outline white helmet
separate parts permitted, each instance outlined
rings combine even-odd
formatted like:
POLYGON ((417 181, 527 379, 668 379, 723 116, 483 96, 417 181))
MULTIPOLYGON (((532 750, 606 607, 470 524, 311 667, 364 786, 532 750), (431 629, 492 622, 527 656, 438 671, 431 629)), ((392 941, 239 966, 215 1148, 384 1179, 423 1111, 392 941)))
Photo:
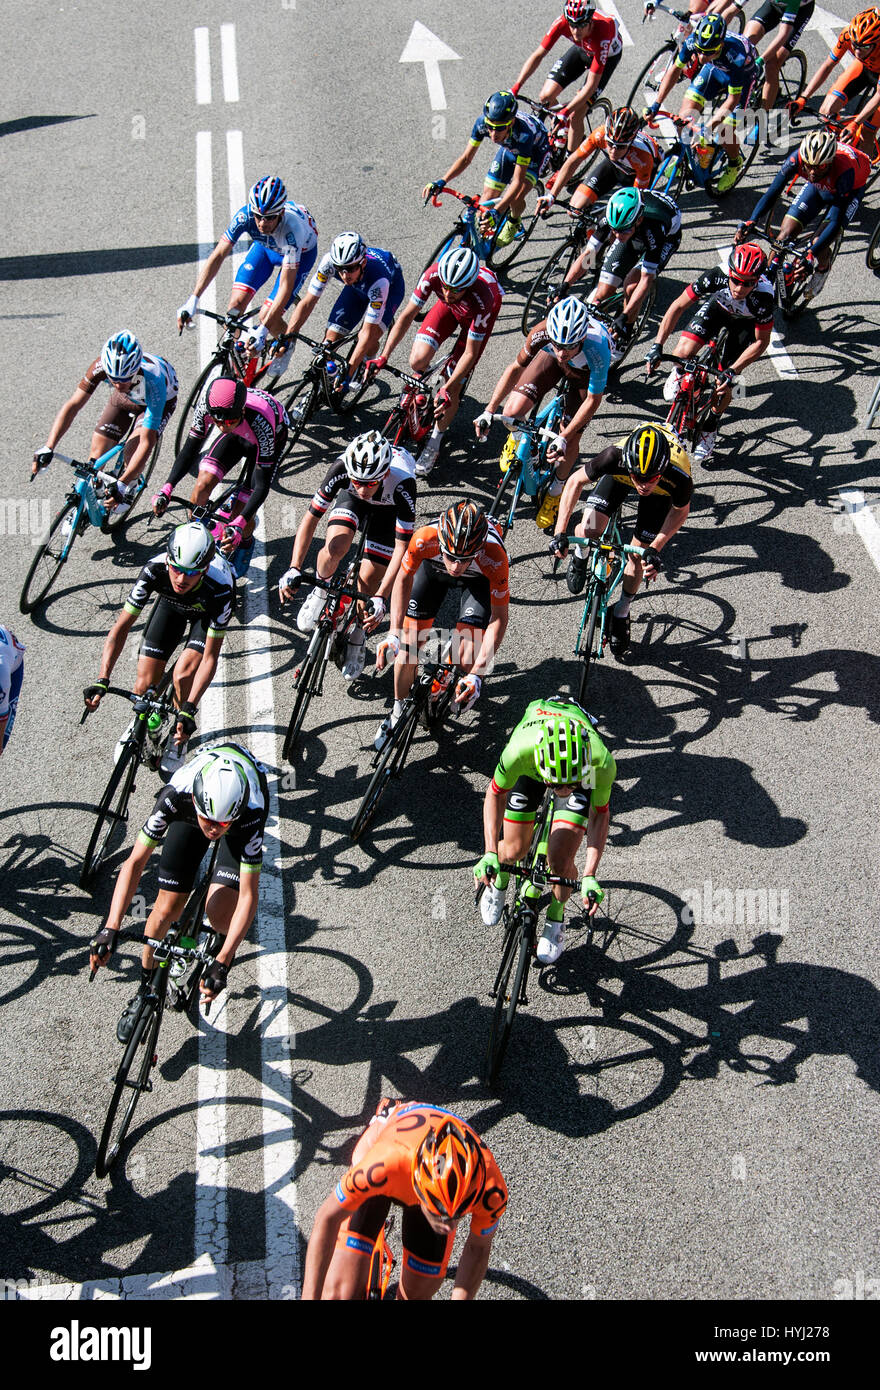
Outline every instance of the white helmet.
POLYGON ((202 767, 195 777, 192 791, 193 801, 196 811, 206 819, 216 822, 229 822, 237 818, 246 802, 248 794, 248 783, 246 775, 237 761, 228 753, 219 752, 202 767))
POLYGON ((547 334, 556 346, 567 347, 583 342, 588 333, 591 320, 587 306, 576 296, 570 295, 554 305, 547 317, 547 334))
POLYGON ((142 365, 143 353, 138 339, 131 332, 123 331, 116 334, 105 343, 101 353, 101 365, 107 376, 113 380, 129 380, 135 376, 142 365))
POLYGON ((480 272, 480 260, 470 247, 458 246, 446 252, 438 262, 439 277, 446 287, 453 290, 464 290, 475 282, 480 272))
POLYGON ((169 538, 166 555, 168 563, 178 570, 189 574, 206 572, 215 554, 216 545, 213 535, 201 522, 191 521, 177 526, 169 538))
POLYGON ((338 269, 349 269, 363 262, 366 256, 366 245, 362 237, 357 232, 344 232, 336 237, 332 243, 329 254, 333 265, 338 269))
POLYGON ((389 442, 375 429, 358 436, 349 444, 343 455, 343 460, 348 477, 353 481, 364 483, 375 481, 385 477, 391 467, 393 452, 389 442))

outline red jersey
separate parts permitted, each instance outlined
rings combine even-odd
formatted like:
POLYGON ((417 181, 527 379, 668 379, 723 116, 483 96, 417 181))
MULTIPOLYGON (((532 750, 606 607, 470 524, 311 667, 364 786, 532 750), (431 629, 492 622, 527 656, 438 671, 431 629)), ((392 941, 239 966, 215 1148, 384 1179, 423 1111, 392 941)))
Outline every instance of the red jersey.
MULTIPOLYGON (((864 153, 852 146, 841 141, 838 145, 837 152, 831 166, 823 177, 815 181, 814 187, 835 197, 847 197, 865 187, 871 168, 870 160, 864 153)), ((804 166, 798 152, 797 157, 798 168, 802 176, 806 177, 804 166)))
POLYGON ((448 303, 439 296, 442 283, 439 276, 438 265, 436 261, 428 267, 415 287, 410 302, 420 308, 424 306, 433 292, 444 307, 458 322, 469 325, 468 337, 477 342, 483 341, 491 332, 501 307, 503 292, 494 273, 485 266, 481 268, 477 279, 459 299, 448 303))
POLYGON ((590 60, 590 72, 601 73, 608 59, 622 50, 622 42, 617 21, 614 17, 595 12, 589 35, 574 32, 564 16, 560 16, 541 40, 540 47, 546 51, 553 47, 559 39, 563 38, 581 50, 590 60))

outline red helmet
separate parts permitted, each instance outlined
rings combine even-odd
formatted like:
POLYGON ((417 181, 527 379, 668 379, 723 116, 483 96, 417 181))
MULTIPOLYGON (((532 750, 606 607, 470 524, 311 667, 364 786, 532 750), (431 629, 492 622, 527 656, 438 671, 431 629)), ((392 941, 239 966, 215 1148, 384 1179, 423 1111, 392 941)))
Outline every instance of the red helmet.
POLYGON ((746 282, 758 280, 766 268, 766 258, 761 248, 753 243, 745 243, 736 247, 729 259, 728 274, 734 279, 746 282))
POLYGON ((566 0, 564 8, 564 17, 567 22, 575 25, 585 23, 593 19, 596 7, 594 0, 566 0))

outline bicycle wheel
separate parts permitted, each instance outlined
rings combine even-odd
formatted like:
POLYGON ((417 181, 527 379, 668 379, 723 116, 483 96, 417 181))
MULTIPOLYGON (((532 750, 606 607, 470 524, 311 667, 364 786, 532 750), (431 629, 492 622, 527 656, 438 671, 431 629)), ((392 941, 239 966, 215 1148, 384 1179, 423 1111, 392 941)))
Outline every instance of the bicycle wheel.
POLYGON ((20 613, 29 614, 39 605, 49 592, 62 566, 66 562, 75 535, 73 531, 73 522, 80 506, 80 498, 66 501, 53 520, 46 539, 38 549, 26 576, 19 600, 20 613), (61 533, 66 520, 69 526, 61 533))
POLYGON ((789 103, 800 97, 806 83, 807 71, 807 61, 803 52, 799 50, 793 50, 781 66, 779 76, 779 86, 776 100, 774 104, 774 109, 785 110, 789 103))
POLYGON ((144 1004, 126 1048, 115 1078, 114 1090, 98 1146, 95 1167, 96 1178, 104 1178, 115 1163, 132 1120, 141 1094, 152 1088, 148 1077, 156 1059, 155 1047, 160 1023, 160 1012, 155 1003, 144 1004), (136 1079, 128 1080, 133 1067, 136 1071, 136 1079), (123 1102, 127 1091, 131 1092, 124 1104, 123 1102))
POLYGON ((519 475, 520 468, 519 461, 511 463, 510 468, 502 474, 498 483, 495 494, 486 515, 497 523, 503 539, 506 535, 510 524, 509 512, 503 516, 502 512, 506 510, 506 495, 519 475))
POLYGON ((305 375, 296 384, 282 404, 287 413, 289 424, 289 433, 283 457, 285 461, 291 454, 316 407, 320 393, 320 383, 305 375))
POLYGON ((299 738, 306 713, 313 696, 320 687, 326 667, 328 654, 327 632, 319 628, 320 635, 317 641, 314 639, 302 665, 299 669, 294 681, 295 697, 292 711, 282 751, 283 758, 290 763, 299 745, 299 738))
POLYGON ((531 932, 527 930, 520 911, 514 911, 508 920, 500 967, 495 986, 495 1003, 485 1062, 485 1080, 490 1087, 495 1084, 505 1055, 530 961, 532 947, 531 932))
POLYGON ((589 681, 589 677, 594 655, 594 645, 601 598, 601 590, 599 584, 594 584, 592 591, 587 597, 588 615, 584 631, 585 635, 580 650, 581 660, 581 667, 577 698, 579 703, 584 701, 589 681))
POLYGON ((562 289, 565 278, 580 250, 575 242, 567 240, 552 253, 534 282, 525 303, 521 320, 521 330, 525 336, 538 322, 544 319, 558 296, 562 294, 562 289))
POLYGON ((662 80, 674 60, 677 45, 670 39, 652 56, 644 66, 635 81, 625 104, 640 110, 643 106, 653 105, 662 80))
POLYGON ((135 778, 139 761, 139 749, 132 743, 126 743, 117 762, 113 768, 97 812, 97 819, 84 858, 79 880, 80 887, 91 891, 103 861, 121 845, 126 833, 128 801, 135 786, 135 778))
MULTIPOLYGON (((425 263, 416 280, 421 279, 432 264, 439 260, 445 252, 457 246, 466 246, 471 244, 468 237, 459 223, 441 239, 425 263)), ((429 306, 425 306, 426 313, 429 306)))
POLYGON ((610 101, 606 98, 602 96, 595 99, 585 114, 584 122, 585 134, 585 139, 605 124, 612 114, 612 107, 610 101))
POLYGON ((508 243, 501 247, 497 247, 498 239, 508 220, 506 216, 493 240, 492 246, 487 258, 487 264, 494 269, 505 269, 510 267, 521 253, 540 219, 537 213, 532 213, 530 217, 523 215, 520 232, 508 243))
POLYGON ((175 436, 175 456, 179 453, 190 426, 191 420, 203 391, 213 377, 224 374, 224 364, 222 358, 215 353, 207 365, 199 375, 188 396, 181 412, 175 436))
POLYGON ((350 836, 353 842, 358 842, 372 822, 381 799, 392 778, 397 777, 402 769, 414 735, 419 715, 418 704, 410 697, 400 719, 394 727, 382 751, 359 808, 352 822, 350 836))
POLYGON ((876 273, 880 271, 880 220, 879 218, 870 242, 866 255, 866 266, 876 273))

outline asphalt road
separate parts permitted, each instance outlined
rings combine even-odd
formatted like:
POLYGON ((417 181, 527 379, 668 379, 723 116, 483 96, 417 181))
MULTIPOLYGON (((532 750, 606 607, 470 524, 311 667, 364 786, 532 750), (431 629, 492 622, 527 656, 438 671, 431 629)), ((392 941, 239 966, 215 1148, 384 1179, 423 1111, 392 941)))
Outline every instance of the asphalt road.
MULTIPOLYGON (((105 337, 124 324, 173 362, 186 390, 200 367, 198 333, 178 339, 173 316, 191 289, 205 225, 196 223, 196 136, 211 132, 210 237, 217 238, 240 199, 234 164, 240 131, 244 185, 275 169, 316 218, 322 246, 348 225, 399 255, 411 281, 452 214, 421 209, 418 188, 451 164, 488 92, 512 80, 540 33, 534 5, 505 4, 503 27, 459 0, 425 11, 406 3, 278 6, 261 1, 234 14, 238 100, 220 58, 228 7, 144 7, 27 5, 10 31, 0 126, 5 195, 0 450, 5 517, 0 615, 28 645, 25 687, 0 798, 0 1208, 4 1278, 33 1298, 95 1290, 139 1296, 293 1296, 311 1220, 380 1094, 430 1100, 462 1113, 485 1134, 509 1182, 512 1204, 494 1245, 486 1299, 828 1299, 880 1273, 877 1227, 878 1027, 876 728, 878 718, 877 571, 855 522, 873 524, 876 445, 861 423, 875 382, 880 313, 863 252, 877 215, 873 193, 815 310, 781 330, 793 375, 761 360, 727 426, 718 469, 700 473, 693 509, 662 581, 635 603, 633 659, 601 668, 590 701, 619 763, 602 878, 620 934, 606 954, 576 928, 557 968, 535 976, 495 1095, 478 1081, 499 941, 474 912, 470 867, 481 851, 480 802, 497 754, 527 701, 569 684, 579 604, 551 574, 544 541, 526 514, 510 535, 514 600, 510 628, 481 706, 437 746, 425 736, 362 848, 346 834, 369 773, 369 742, 390 694, 387 680, 346 688, 332 669, 295 776, 279 760, 302 640, 272 591, 287 564, 293 526, 344 435, 320 415, 265 508, 265 562, 255 562, 243 625, 231 632, 210 717, 264 757, 277 795, 260 919, 233 972, 228 1000, 199 1029, 174 1016, 165 1022, 156 1090, 140 1103, 125 1165, 107 1182, 93 1177, 94 1147, 116 1058, 115 1021, 136 977, 134 944, 89 988, 84 949, 110 899, 109 880, 91 897, 77 888, 78 867, 125 714, 109 702, 81 729, 80 690, 94 676, 103 638, 139 566, 161 543, 162 529, 138 517, 118 543, 89 531, 34 622, 15 611, 37 533, 65 495, 61 464, 28 487, 28 459, 105 337), (424 66, 397 62, 418 19, 461 56, 440 66, 447 108, 432 111, 424 66), (196 103, 193 24, 209 29, 211 102, 196 103), (841 511, 844 490, 861 490, 867 513, 841 511)), ((503 312, 445 456, 419 502, 423 518, 463 492, 485 500, 495 486, 497 449, 475 450, 469 424, 518 346, 522 297, 554 242, 548 229, 513 270, 503 312)), ((688 193, 683 247, 660 288, 659 309, 717 255, 771 173, 758 161, 745 187, 720 207, 688 193)), ((634 369, 608 399, 584 445, 599 448, 663 405, 634 369)), ((623 100, 637 68, 668 33, 627 0, 620 11, 633 39, 608 94, 623 100)), ((140 777, 132 830, 159 786, 140 777)), ((87 411, 65 443, 87 448, 87 411)), ((804 44, 814 67, 825 46, 813 31, 804 44)), ((117 675, 134 675, 134 642, 117 675)))

